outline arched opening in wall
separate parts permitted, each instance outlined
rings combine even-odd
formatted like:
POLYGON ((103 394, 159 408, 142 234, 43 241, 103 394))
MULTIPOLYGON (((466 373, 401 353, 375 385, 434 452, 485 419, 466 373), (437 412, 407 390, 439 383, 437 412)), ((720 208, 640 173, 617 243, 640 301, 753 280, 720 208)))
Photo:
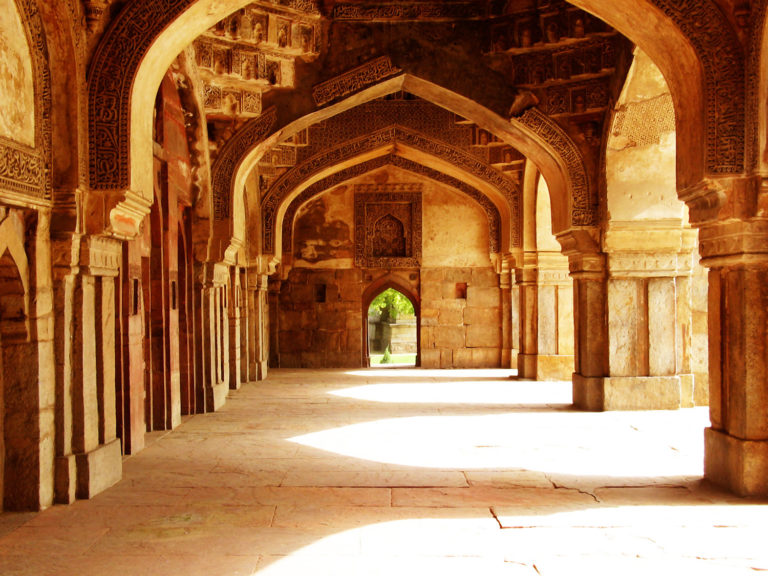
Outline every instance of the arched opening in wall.
POLYGON ((387 274, 374 279, 370 272, 363 277, 368 280, 369 284, 362 294, 362 345, 364 366, 421 366, 421 309, 417 283, 409 287, 405 280, 396 274, 387 274), (389 348, 389 361, 383 362, 386 349, 389 348))
POLYGON ((5 250, 0 259, 0 497, 0 510, 26 507, 22 499, 25 491, 24 482, 31 481, 30 470, 25 470, 24 466, 34 465, 34 459, 29 456, 31 431, 26 428, 34 422, 32 411, 37 407, 28 405, 25 398, 27 391, 18 387, 24 383, 25 365, 33 359, 24 356, 30 350, 28 325, 27 296, 19 269, 9 251, 5 250))
POLYGON ((371 302, 366 313, 367 323, 368 357, 370 366, 390 367, 395 366, 415 366, 418 350, 418 321, 413 303, 407 296, 392 287, 380 292, 371 302))

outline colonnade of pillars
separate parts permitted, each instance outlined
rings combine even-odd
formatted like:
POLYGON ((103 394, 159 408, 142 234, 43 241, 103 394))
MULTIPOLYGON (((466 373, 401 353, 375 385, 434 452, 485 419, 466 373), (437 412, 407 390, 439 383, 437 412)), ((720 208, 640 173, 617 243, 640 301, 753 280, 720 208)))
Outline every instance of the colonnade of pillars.
MULTIPOLYGON (((147 280, 136 266, 131 266, 131 244, 101 237, 82 237, 76 245, 66 241, 55 245, 58 253, 80 254, 75 266, 68 262, 54 268, 56 314, 56 416, 54 489, 56 502, 68 503, 77 498, 89 498, 121 479, 122 454, 137 452, 143 447, 146 430, 172 429, 180 423, 182 414, 212 412, 224 404, 229 389, 238 388, 242 382, 266 378, 268 349, 260 320, 266 316, 266 277, 241 267, 219 264, 195 267, 194 305, 186 309, 190 317, 189 333, 180 338, 179 322, 168 322, 170 309, 177 313, 181 294, 162 299, 168 307, 165 314, 155 309, 155 317, 145 309, 152 304, 143 285, 147 280), (181 358, 192 380, 189 390, 181 391, 181 358), (147 334, 151 331, 162 352, 157 365, 151 370, 146 367, 159 359, 147 334), (189 340, 193 354, 182 354, 183 344, 189 340)), ((170 279, 164 276, 167 285, 160 292, 171 294, 170 279)))

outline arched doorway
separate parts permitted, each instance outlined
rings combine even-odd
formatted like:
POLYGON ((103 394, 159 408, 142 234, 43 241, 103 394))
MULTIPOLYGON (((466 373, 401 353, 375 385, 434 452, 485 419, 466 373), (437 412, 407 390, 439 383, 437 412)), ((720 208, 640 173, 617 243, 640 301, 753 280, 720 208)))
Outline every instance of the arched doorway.
POLYGON ((409 298, 394 288, 389 288, 379 293, 372 301, 368 308, 367 315, 368 326, 367 333, 369 365, 385 367, 400 366, 415 366, 418 352, 417 341, 418 325, 414 306, 409 298))
POLYGON ((420 325, 420 301, 416 290, 408 286, 395 275, 391 274, 373 281, 364 292, 362 300, 363 308, 362 341, 363 339, 364 365, 369 366, 406 365, 421 366, 420 325), (386 309, 377 318, 381 333, 377 337, 375 320, 372 334, 369 312, 373 309, 386 309), (396 356, 398 361, 384 364, 382 362, 388 344, 391 356, 396 356), (394 353, 392 349, 393 324, 397 346, 394 353), (393 311, 395 315, 395 323, 391 322, 393 311), (397 323, 398 313, 402 322, 397 323), (382 323, 382 315, 386 316, 382 323))

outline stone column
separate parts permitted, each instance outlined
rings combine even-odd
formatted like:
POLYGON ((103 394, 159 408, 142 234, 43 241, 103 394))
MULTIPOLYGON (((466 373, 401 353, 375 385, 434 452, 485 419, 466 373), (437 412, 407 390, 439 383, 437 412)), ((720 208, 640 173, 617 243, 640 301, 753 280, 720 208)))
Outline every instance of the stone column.
POLYGON ((230 284, 231 288, 227 304, 227 312, 229 324, 228 338, 230 343, 228 347, 224 352, 228 355, 229 363, 229 385, 230 389, 239 389, 241 384, 241 294, 239 267, 233 266, 230 273, 230 284))
POLYGON ((566 380, 571 378, 574 366, 573 303, 572 281, 569 277, 567 260, 560 253, 526 253, 523 268, 518 270, 517 282, 520 287, 521 348, 518 357, 518 369, 520 377, 538 380, 566 380))
POLYGON ((196 331, 199 336, 196 342, 196 348, 198 360, 197 375, 202 397, 199 404, 201 411, 210 412, 217 410, 225 403, 229 385, 229 323, 225 304, 227 298, 226 289, 228 285, 229 275, 228 267, 223 264, 204 263, 196 266, 197 272, 197 281, 196 296, 199 300, 199 304, 196 308, 196 331))
POLYGON ((702 263, 709 268, 709 341, 710 427, 705 432, 705 477, 742 496, 768 496, 768 363, 768 240, 768 222, 756 219, 749 221, 735 221, 702 228, 700 236, 702 263))
POLYGON ((513 367, 512 360, 513 344, 512 340, 513 324, 512 297, 512 290, 514 271, 510 269, 509 260, 505 258, 502 262, 502 268, 499 278, 499 283, 501 295, 502 342, 501 359, 501 367, 513 367))
POLYGON ((675 409, 694 405, 694 384, 690 355, 692 340, 691 278, 696 237, 696 231, 679 227, 646 226, 642 229, 625 225, 619 229, 606 231, 605 240, 608 263, 607 310, 609 345, 609 376, 604 383, 605 396, 603 409, 675 409))
POLYGON ((606 233, 607 256, 599 253, 596 241, 586 250, 572 233, 559 237, 569 255, 574 291, 576 334, 576 369, 573 380, 575 405, 583 409, 593 410, 674 409, 692 405, 695 394, 690 355, 692 316, 690 279, 695 232, 681 228, 649 229, 606 233), (638 246, 657 248, 647 251, 629 250, 638 246))
POLYGON ((238 274, 240 283, 237 300, 240 310, 240 361, 239 365, 240 381, 244 383, 252 381, 255 373, 250 371, 250 346, 251 334, 249 326, 251 313, 249 305, 249 284, 247 270, 244 268, 238 268, 238 274))
POLYGON ((122 457, 120 443, 116 437, 115 368, 115 310, 114 281, 118 275, 122 254, 121 242, 109 238, 89 236, 83 238, 80 245, 80 273, 73 279, 71 367, 72 371, 72 450, 75 455, 77 474, 76 494, 78 498, 89 498, 120 481, 122 473, 122 457))
POLYGON ((265 273, 258 276, 255 293, 256 299, 256 308, 255 321, 257 328, 256 355, 257 371, 257 376, 258 380, 265 380, 267 377, 269 364, 270 350, 270 336, 272 328, 270 324, 269 296, 268 291, 268 277, 265 273))
POLYGON ((558 236, 558 240, 563 247, 563 252, 568 258, 571 277, 573 282, 574 328, 574 373, 572 379, 574 405, 578 408, 589 410, 602 410, 604 405, 603 381, 608 373, 608 334, 605 314, 606 306, 606 282, 605 257, 600 251, 595 239, 597 235, 594 231, 584 230, 574 230, 558 236))
POLYGON ((50 212, 42 209, 37 212, 0 207, 0 256, 3 260, 0 287, 3 304, 0 322, 0 394, 5 394, 0 400, 0 450, 0 464, 4 467, 0 471, 0 510, 37 510, 48 507, 54 500, 54 449, 55 378, 54 365, 52 280, 50 270, 50 212))

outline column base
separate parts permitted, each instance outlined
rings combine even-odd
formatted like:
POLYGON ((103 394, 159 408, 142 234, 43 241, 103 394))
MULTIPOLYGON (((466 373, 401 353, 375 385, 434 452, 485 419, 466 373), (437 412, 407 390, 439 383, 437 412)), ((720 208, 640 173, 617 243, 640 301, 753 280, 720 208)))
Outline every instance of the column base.
POLYGON ((77 482, 76 497, 82 499, 89 499, 117 483, 122 478, 122 457, 120 440, 116 439, 87 453, 76 455, 77 473, 77 482))
POLYGON ((708 427, 705 431, 705 477, 714 483, 740 496, 768 496, 768 440, 761 440, 753 441, 740 439, 708 427))
POLYGON ((54 499, 57 504, 72 504, 76 498, 76 486, 77 468, 75 454, 71 454, 66 456, 56 457, 54 465, 54 480, 55 484, 54 489, 54 499))
POLYGON ((518 354, 517 362, 518 368, 518 374, 520 378, 526 378, 540 381, 567 380, 571 379, 574 367, 574 356, 570 355, 546 355, 518 354))
POLYGON ((224 405, 230 388, 226 382, 223 382, 206 388, 206 412, 215 412, 224 405))
POLYGON ((587 378, 577 374, 573 374, 573 398, 574 404, 577 408, 590 411, 635 410, 675 410, 681 408, 681 379, 686 379, 690 375, 655 377, 617 377, 587 378))
POLYGON ((257 364, 258 368, 257 373, 257 378, 259 381, 267 379, 268 369, 268 361, 259 361, 257 364))

